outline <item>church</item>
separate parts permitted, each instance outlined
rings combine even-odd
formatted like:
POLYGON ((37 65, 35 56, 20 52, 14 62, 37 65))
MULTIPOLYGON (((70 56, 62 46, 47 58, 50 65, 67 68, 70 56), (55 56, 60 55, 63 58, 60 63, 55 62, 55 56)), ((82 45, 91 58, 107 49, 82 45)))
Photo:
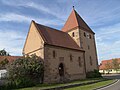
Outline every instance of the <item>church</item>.
POLYGON ((68 81, 84 79, 86 78, 86 73, 95 69, 99 70, 98 69, 98 64, 96 48, 95 39, 95 34, 91 29, 76 11, 73 7, 72 11, 64 25, 62 29, 60 30, 55 29, 44 25, 42 25, 32 20, 30 25, 29 30, 24 46, 23 51, 23 55, 29 55, 35 54, 41 58, 43 60, 44 64, 44 74, 43 83, 58 83, 64 81, 68 81))

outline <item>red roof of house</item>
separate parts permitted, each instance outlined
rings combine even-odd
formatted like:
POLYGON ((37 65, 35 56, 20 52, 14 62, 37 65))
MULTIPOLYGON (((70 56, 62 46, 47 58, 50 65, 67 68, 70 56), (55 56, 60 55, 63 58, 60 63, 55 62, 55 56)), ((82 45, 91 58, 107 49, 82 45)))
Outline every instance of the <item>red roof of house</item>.
POLYGON ((73 9, 65 24, 63 28, 62 27, 62 31, 67 32, 72 29, 78 27, 84 29, 82 30, 86 30, 92 33, 94 33, 90 28, 80 16, 75 10, 74 7, 73 9))
POLYGON ((36 26, 40 34, 43 38, 45 42, 46 43, 52 45, 63 47, 74 49, 81 50, 79 46, 77 44, 68 33, 58 30, 45 26, 34 22, 34 23, 36 26))
MULTIPOLYGON (((112 59, 108 60, 103 60, 100 65, 99 68, 99 70, 105 70, 106 68, 106 64, 109 63, 111 64, 111 69, 112 67, 112 59)), ((119 61, 117 62, 120 63, 120 58, 115 58, 119 61)))
POLYGON ((22 57, 23 56, 0 56, 0 62, 6 59, 10 62, 12 62, 12 61, 22 57))

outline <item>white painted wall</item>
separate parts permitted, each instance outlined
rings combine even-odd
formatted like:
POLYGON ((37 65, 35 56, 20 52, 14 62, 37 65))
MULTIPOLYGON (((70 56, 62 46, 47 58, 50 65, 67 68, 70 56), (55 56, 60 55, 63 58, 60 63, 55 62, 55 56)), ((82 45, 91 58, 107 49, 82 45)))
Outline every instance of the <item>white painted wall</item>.
MULTIPOLYGON (((120 73, 120 69, 117 71, 116 71, 113 69, 109 69, 109 73, 113 74, 112 73, 114 74, 117 73, 120 73)), ((100 73, 106 73, 104 74, 108 73, 108 70, 99 70, 100 73)))
POLYGON ((7 73, 7 70, 5 69, 1 70, 0 71, 0 79, 5 77, 7 73))

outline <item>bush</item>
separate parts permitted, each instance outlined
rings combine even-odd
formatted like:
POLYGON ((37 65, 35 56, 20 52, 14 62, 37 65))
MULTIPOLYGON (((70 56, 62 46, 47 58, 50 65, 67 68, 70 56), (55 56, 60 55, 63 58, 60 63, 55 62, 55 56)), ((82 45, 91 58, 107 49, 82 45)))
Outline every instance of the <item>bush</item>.
POLYGON ((87 79, 88 78, 95 78, 102 77, 101 74, 100 72, 99 74, 99 70, 96 70, 88 72, 86 74, 87 79))
POLYGON ((44 67, 42 60, 43 59, 41 59, 35 55, 30 56, 32 57, 26 57, 20 58, 16 60, 15 60, 10 64, 9 64, 7 68, 8 74, 8 80, 9 78, 8 86, 12 88, 14 87, 15 88, 26 87, 35 85, 39 83, 42 83, 43 77, 44 68, 43 65, 44 67))
POLYGON ((5 59, 0 61, 0 69, 4 69, 9 62, 6 57, 5 59))

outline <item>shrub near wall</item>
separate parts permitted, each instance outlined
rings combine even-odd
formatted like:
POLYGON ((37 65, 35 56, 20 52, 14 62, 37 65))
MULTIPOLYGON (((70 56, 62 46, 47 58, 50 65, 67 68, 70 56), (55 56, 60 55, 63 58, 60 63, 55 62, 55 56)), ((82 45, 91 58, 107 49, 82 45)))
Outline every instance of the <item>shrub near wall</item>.
POLYGON ((12 87, 16 88, 14 87, 18 88, 21 87, 25 87, 32 86, 39 83, 42 83, 43 78, 43 74, 44 70, 43 63, 41 59, 35 55, 30 56, 32 57, 26 57, 20 58, 16 60, 10 64, 9 64, 7 68, 8 72, 8 80, 9 78, 8 87, 14 88, 12 87))
POLYGON ((102 77, 101 74, 101 72, 100 74, 98 70, 94 70, 94 71, 87 72, 86 77, 89 78, 95 78, 102 77))

